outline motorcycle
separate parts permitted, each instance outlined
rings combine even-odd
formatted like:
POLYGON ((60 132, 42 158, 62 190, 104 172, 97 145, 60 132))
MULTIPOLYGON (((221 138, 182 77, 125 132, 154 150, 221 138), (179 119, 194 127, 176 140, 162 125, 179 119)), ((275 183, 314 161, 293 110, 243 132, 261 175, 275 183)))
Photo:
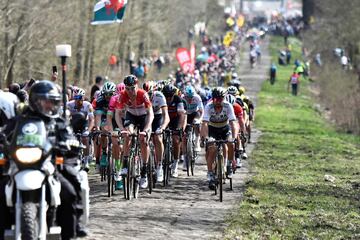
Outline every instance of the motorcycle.
POLYGON ((60 236, 61 228, 55 225, 56 213, 56 208, 61 204, 60 195, 61 185, 55 174, 57 165, 63 164, 63 158, 55 155, 55 150, 63 148, 58 146, 66 146, 66 143, 56 143, 56 137, 49 135, 44 122, 40 118, 32 117, 20 119, 16 125, 12 139, 9 143, 4 134, 1 135, 4 145, 4 155, 9 163, 7 173, 9 180, 5 188, 6 200, 7 207, 14 208, 15 214, 15 229, 7 232, 5 235, 14 236, 16 240, 21 239, 45 239, 49 235, 55 235, 60 236))

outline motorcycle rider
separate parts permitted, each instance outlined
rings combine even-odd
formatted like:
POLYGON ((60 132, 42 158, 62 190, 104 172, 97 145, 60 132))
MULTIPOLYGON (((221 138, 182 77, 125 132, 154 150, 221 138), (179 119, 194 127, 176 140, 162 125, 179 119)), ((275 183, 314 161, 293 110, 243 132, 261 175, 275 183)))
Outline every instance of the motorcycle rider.
MULTIPOLYGON (((81 207, 79 203, 81 199, 81 187, 78 178, 78 171, 73 167, 78 163, 79 143, 73 136, 71 130, 65 120, 59 117, 59 111, 61 104, 61 95, 55 84, 46 80, 35 83, 30 90, 29 99, 29 106, 20 114, 7 123, 3 132, 9 141, 12 137, 13 131, 17 122, 22 118, 37 117, 44 121, 49 136, 54 136, 57 143, 61 142, 66 143, 71 148, 56 153, 64 157, 64 165, 56 171, 56 176, 61 184, 61 193, 60 191, 61 204, 57 209, 57 223, 62 228, 61 235, 62 239, 70 239, 77 236, 78 237, 87 236, 86 230, 80 226, 79 221, 82 211, 81 207)), ((2 233, 5 226, 11 225, 10 218, 0 218, 5 220, 2 226, 0 224, 0 233, 2 233)), ((4 216, 2 211, 4 211, 3 200, 0 201, 0 216, 4 216)), ((8 181, 4 181, 0 187, 2 197, 4 185, 8 181)), ((1 235, 0 240, 4 236, 1 235)), ((5 199, 1 197, 0 199, 5 199)))
MULTIPOLYGON (((0 92, 0 129, 2 130, 4 126, 8 124, 10 120, 14 118, 16 113, 16 108, 18 103, 18 99, 15 94, 8 92, 0 92)), ((0 240, 4 240, 4 231, 5 227, 7 228, 11 227, 5 220, 11 221, 11 217, 10 212, 6 205, 5 186, 8 180, 8 177, 3 175, 3 165, 0 165, 0 222, 0 240)), ((3 149, 0 143, 0 154, 2 154, 3 149)))

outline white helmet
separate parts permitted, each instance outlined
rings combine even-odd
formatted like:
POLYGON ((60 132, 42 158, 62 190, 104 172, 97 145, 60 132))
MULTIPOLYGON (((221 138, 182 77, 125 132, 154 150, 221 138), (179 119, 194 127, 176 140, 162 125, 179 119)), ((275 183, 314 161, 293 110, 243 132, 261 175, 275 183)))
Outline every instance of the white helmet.
POLYGON ((16 116, 16 107, 18 103, 18 99, 16 95, 12 93, 8 92, 0 92, 0 111, 3 112, 4 115, 7 119, 8 120, 16 116))
POLYGON ((107 82, 103 85, 102 89, 102 93, 114 93, 116 90, 116 85, 112 82, 107 82))
POLYGON ((74 91, 74 96, 85 96, 85 90, 80 88, 76 88, 74 91))

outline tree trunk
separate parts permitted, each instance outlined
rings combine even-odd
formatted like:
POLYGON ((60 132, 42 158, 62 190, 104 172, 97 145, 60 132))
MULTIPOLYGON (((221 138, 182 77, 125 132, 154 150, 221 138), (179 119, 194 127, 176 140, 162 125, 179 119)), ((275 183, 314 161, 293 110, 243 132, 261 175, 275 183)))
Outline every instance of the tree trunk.
POLYGON ((83 10, 87 8, 86 3, 87 5, 87 1, 79 1, 78 3, 78 7, 80 14, 79 28, 77 44, 76 60, 76 65, 74 73, 74 85, 78 85, 81 80, 83 75, 82 76, 83 57, 85 48, 84 39, 88 23, 87 12, 83 10))

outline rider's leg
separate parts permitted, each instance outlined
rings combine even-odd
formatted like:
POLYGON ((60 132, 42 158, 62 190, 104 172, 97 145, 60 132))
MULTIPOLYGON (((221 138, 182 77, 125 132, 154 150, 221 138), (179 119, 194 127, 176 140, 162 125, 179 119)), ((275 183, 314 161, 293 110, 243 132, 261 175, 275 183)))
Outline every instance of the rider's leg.
POLYGON ((161 164, 164 151, 164 147, 162 135, 155 135, 154 138, 154 142, 156 158, 155 157, 156 165, 156 166, 160 166, 161 164))
POLYGON ((177 177, 178 176, 178 172, 177 171, 178 165, 180 154, 180 139, 179 135, 174 135, 173 133, 172 137, 173 141, 173 151, 174 161, 172 165, 172 175, 173 177, 177 177))

